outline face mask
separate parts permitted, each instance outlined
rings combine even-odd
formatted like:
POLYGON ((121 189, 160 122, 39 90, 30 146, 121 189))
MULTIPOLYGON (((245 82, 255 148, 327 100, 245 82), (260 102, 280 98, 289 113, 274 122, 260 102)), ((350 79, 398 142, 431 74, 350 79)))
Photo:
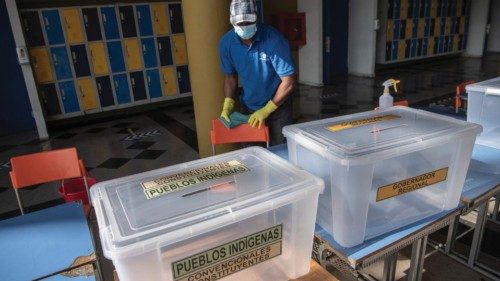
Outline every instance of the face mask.
POLYGON ((235 31, 239 37, 240 37, 245 40, 252 38, 255 34, 257 30, 257 25, 255 24, 251 24, 253 25, 243 26, 234 26, 235 31))

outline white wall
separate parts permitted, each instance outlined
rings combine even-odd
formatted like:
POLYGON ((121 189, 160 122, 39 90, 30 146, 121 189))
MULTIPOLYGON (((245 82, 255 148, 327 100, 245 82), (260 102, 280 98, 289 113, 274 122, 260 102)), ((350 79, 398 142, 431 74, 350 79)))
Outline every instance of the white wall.
POLYGON ((488 43, 487 50, 489 51, 496 52, 500 52, 500 1, 496 0, 493 0, 491 4, 490 23, 490 32, 488 38, 488 43))
POLYGON ((488 16, 489 4, 490 0, 471 0, 471 9, 470 16, 466 51, 465 55, 473 57, 481 57, 483 54, 483 50, 485 41, 485 37, 486 27, 488 16))
POLYGON ((297 8, 298 12, 306 12, 306 38, 307 42, 306 45, 299 47, 299 82, 303 84, 315 86, 323 86, 323 52, 322 39, 323 35, 322 22, 322 0, 298 0, 297 4, 298 4, 297 8))
POLYGON ((366 76, 373 77, 375 73, 376 47, 376 37, 375 22, 377 15, 377 0, 349 0, 349 7, 348 52, 348 70, 350 74, 361 76, 366 76))

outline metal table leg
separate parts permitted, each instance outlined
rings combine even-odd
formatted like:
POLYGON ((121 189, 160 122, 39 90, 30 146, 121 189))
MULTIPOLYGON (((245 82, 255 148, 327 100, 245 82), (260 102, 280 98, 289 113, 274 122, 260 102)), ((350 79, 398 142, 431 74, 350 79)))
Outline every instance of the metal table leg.
POLYGON ((487 216, 488 206, 489 201, 487 201, 479 207, 478 214, 475 226, 471 248, 468 259, 468 265, 472 267, 477 259, 480 251, 480 246, 482 241, 482 237, 484 232, 484 228, 487 216))
POLYGON ((396 253, 386 257, 384 261, 384 268, 382 281, 394 281, 395 279, 395 275, 397 263, 397 253, 396 253))
POLYGON ((449 228, 448 231, 447 238, 445 246, 445 254, 449 255, 450 254, 452 249, 453 249, 453 245, 456 239, 456 235, 459 222, 460 216, 455 216, 450 222, 449 228))
POLYGON ((426 236, 418 240, 413 243, 412 250, 411 260, 409 272, 407 280, 410 281, 420 281, 422 277, 423 266, 425 257, 425 253, 427 244, 427 236, 426 236))
POLYGON ((495 198, 495 203, 492 215, 492 219, 495 221, 497 221, 498 211, 499 213, 500 198, 500 194, 498 194, 495 196, 496 200, 495 198))

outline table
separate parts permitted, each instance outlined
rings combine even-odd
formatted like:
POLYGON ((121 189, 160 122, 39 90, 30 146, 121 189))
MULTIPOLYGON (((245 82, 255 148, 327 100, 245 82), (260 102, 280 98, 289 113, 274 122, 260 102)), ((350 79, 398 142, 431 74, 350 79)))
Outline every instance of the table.
MULTIPOLYGON (((76 258, 93 254, 94 249, 86 218, 81 204, 72 202, 30 213, 6 220, 0 221, 0 271, 2 275, 2 280, 10 281, 39 279, 69 268, 76 258)), ((68 278, 58 275, 47 280, 79 280, 74 278, 68 278)), ((93 275, 84 280, 95 280, 93 275)))

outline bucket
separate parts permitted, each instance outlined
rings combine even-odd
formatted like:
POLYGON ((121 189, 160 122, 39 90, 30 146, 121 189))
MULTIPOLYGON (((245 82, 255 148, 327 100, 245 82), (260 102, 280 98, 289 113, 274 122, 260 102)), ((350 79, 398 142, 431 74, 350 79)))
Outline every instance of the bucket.
MULTIPOLYGON (((83 177, 79 178, 74 178, 67 181, 64 181, 62 185, 60 186, 58 191, 60 195, 64 198, 65 202, 79 201, 81 200, 84 205, 90 204, 85 186, 84 178, 83 177)), ((86 177, 87 183, 89 188, 96 183, 96 179, 91 177, 86 177)))

